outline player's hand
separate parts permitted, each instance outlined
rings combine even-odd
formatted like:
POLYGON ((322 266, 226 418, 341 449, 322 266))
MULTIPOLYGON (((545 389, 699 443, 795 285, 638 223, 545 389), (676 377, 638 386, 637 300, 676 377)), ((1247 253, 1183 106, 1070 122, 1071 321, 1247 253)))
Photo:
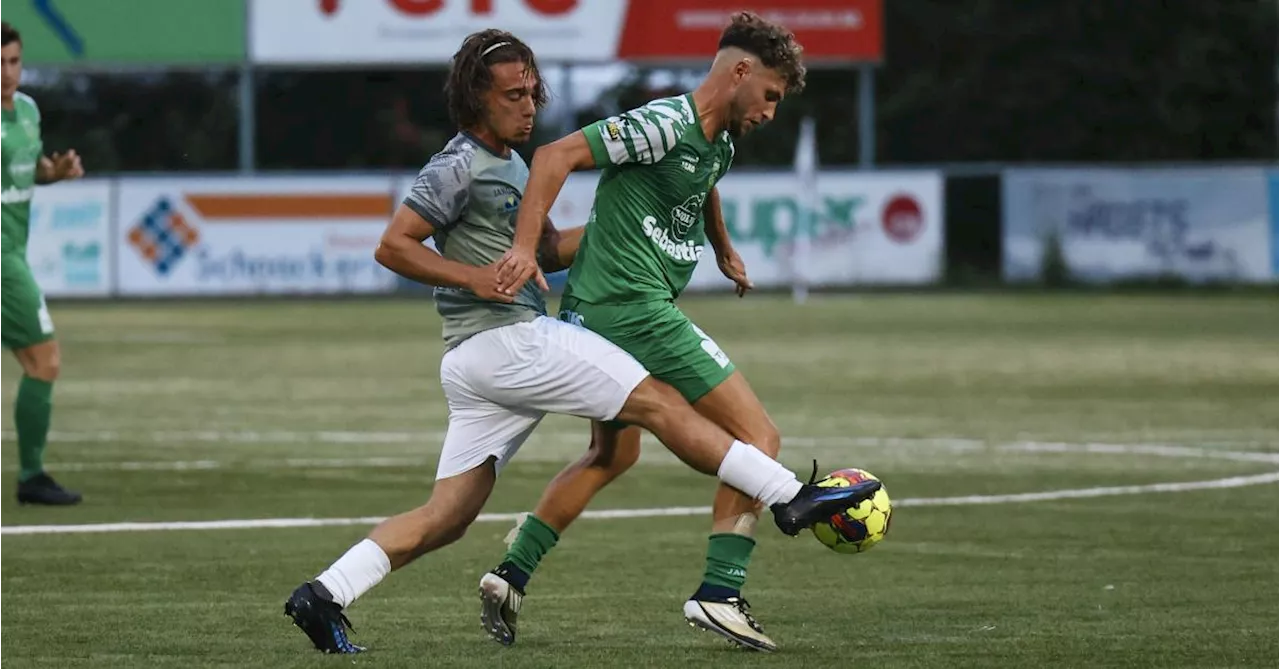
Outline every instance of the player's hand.
POLYGON ((736 284, 735 291, 740 298, 744 296, 750 290, 754 288, 753 282, 748 278, 743 260, 734 249, 728 249, 726 252, 717 256, 717 264, 722 273, 736 284))
POLYGON ((548 291, 549 286, 538 265, 535 251, 514 247, 506 252, 498 263, 498 287, 501 292, 510 296, 514 296, 530 278, 534 279, 541 290, 548 291))
POLYGON ((468 283, 468 289, 481 299, 505 303, 514 303, 514 297, 499 291, 498 271, 499 265, 495 263, 487 266, 477 267, 472 270, 468 283))
POLYGON ((41 157, 40 162, 40 168, 51 177, 50 181, 58 181, 76 179, 84 176, 84 170, 80 158, 74 149, 64 153, 53 153, 51 158, 41 157))

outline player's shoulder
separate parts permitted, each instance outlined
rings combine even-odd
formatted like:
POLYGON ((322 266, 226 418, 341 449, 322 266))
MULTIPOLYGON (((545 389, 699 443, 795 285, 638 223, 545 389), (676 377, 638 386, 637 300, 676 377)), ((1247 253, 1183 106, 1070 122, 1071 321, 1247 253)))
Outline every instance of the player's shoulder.
POLYGON ((468 172, 475 159, 478 146, 472 140, 463 133, 458 133, 438 152, 432 156, 423 167, 421 171, 425 172, 435 170, 456 170, 468 172))
POLYGON ((477 146, 462 133, 457 133, 440 151, 433 155, 419 171, 418 182, 436 189, 465 186, 471 182, 472 165, 475 159, 477 146))
POLYGON ((676 124, 684 126, 694 124, 696 119, 693 106, 687 94, 654 99, 636 108, 633 112, 649 115, 656 115, 668 119, 676 124))
POLYGON ((40 111, 37 103, 30 95, 20 91, 16 91, 13 96, 15 107, 28 113, 34 115, 35 119, 39 121, 40 115, 40 111))

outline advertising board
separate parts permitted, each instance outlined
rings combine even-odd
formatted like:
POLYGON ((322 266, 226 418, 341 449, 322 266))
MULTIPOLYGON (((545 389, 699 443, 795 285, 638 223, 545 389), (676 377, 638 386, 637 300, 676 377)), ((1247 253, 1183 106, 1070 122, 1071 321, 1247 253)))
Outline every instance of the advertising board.
POLYGON ((110 292, 113 273, 111 247, 111 183, 106 180, 81 180, 36 188, 32 201, 27 250, 27 259, 37 283, 47 297, 106 297, 110 292))
POLYGON ((881 0, 250 0, 250 59, 261 64, 448 63, 465 35, 488 28, 511 31, 530 46, 541 61, 604 62, 622 60, 707 61, 714 55, 719 34, 734 10, 751 9, 794 30, 809 61, 880 61, 883 51, 881 0))
POLYGON ((203 179, 121 179, 119 188, 117 232, 120 294, 128 295, 290 294, 387 292, 393 288, 396 277, 376 263, 372 255, 393 209, 391 178, 240 178, 203 179))
POLYGON ((1276 169, 1244 168, 1199 168, 1007 170, 1003 176, 1003 275, 1008 282, 1033 281, 1041 277, 1050 243, 1057 243, 1066 269, 1074 279, 1097 283, 1173 278, 1194 282, 1275 282, 1277 218, 1274 194, 1276 169))

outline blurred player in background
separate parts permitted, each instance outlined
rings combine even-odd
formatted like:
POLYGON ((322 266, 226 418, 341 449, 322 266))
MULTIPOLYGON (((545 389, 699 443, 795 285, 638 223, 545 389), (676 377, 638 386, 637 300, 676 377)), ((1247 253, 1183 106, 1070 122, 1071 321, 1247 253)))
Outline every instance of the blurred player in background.
MULTIPOLYGON (((723 32, 709 73, 693 93, 654 101, 615 117, 602 120, 536 151, 516 230, 516 244, 500 265, 504 291, 516 291, 538 272, 535 255, 543 220, 571 171, 602 168, 594 204, 562 301, 560 318, 599 333, 631 354, 657 378, 675 387, 695 409, 737 438, 776 458, 780 445, 779 432, 750 386, 718 345, 673 304, 689 281, 707 240, 711 243, 720 270, 735 283, 740 296, 752 287, 742 261, 730 243, 715 185, 731 166, 734 139, 771 120, 783 96, 803 89, 805 72, 793 33, 750 12, 739 12, 723 32)), ((683 607, 687 621, 745 647, 772 652, 777 647, 751 615, 742 594, 760 507, 756 500, 724 484, 716 494, 703 583, 683 607)), ((481 609, 503 611, 512 628, 525 585, 544 554, 556 544, 560 532, 582 512, 593 495, 611 480, 585 459, 563 471, 548 487, 534 513, 527 518, 503 562, 481 582, 502 578, 511 589, 492 588, 481 609)), ((593 439, 632 462, 640 446, 638 429, 603 422, 593 425, 593 439)), ((508 644, 513 631, 493 636, 508 644)))
POLYGON ((80 503, 82 495, 59 486, 44 470, 44 456, 51 419, 53 384, 59 374, 60 354, 49 312, 26 258, 33 187, 81 177, 84 173, 79 156, 73 151, 43 155, 40 109, 31 97, 18 91, 22 74, 22 43, 20 34, 7 22, 2 23, 2 94, 0 102, 3 112, 3 178, 0 206, 3 215, 0 260, 3 284, 0 311, 3 346, 13 352, 23 369, 14 407, 14 420, 19 448, 20 471, 17 498, 21 504, 68 505, 80 503))
MULTIPOLYGON (((433 286, 446 344, 439 377, 449 406, 449 423, 438 465, 437 480, 426 505, 384 521, 317 578, 296 588, 284 610, 320 651, 352 654, 363 649, 348 641, 343 609, 393 571, 460 538, 486 503, 498 475, 549 411, 603 421, 620 420, 650 430, 689 465, 727 481, 750 497, 771 504, 780 528, 792 534, 874 493, 879 484, 835 490, 802 485, 789 470, 750 445, 738 441, 693 410, 677 391, 653 378, 632 356, 593 332, 548 317, 540 287, 531 282, 509 295, 498 292, 497 261, 512 247, 516 215, 528 175, 528 167, 511 147, 529 141, 536 111, 547 97, 531 50, 510 33, 490 29, 468 36, 455 56, 447 84, 450 112, 461 131, 426 164, 383 236, 376 255, 379 262, 404 277, 433 286), (432 237, 439 253, 423 246, 432 237)), ((572 259, 582 229, 559 234, 544 215, 539 226, 541 264, 550 271, 561 269, 572 259)), ((634 462, 634 451, 622 456, 594 443, 588 458, 597 472, 616 477, 634 462)))

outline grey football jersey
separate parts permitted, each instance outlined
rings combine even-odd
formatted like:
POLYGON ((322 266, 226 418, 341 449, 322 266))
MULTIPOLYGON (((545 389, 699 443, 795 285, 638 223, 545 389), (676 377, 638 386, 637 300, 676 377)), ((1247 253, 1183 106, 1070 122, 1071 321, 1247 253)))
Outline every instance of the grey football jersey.
MULTIPOLYGON (((437 249, 445 258, 468 265, 483 266, 496 262, 512 246, 517 212, 528 177, 528 167, 516 151, 505 158, 495 154, 467 133, 459 133, 422 168, 403 203, 437 228, 433 237, 437 249)), ((448 350, 478 332, 514 323, 529 321, 546 313, 545 301, 535 281, 529 280, 511 304, 483 300, 465 288, 435 287, 434 300, 443 321, 443 336, 448 350)))

